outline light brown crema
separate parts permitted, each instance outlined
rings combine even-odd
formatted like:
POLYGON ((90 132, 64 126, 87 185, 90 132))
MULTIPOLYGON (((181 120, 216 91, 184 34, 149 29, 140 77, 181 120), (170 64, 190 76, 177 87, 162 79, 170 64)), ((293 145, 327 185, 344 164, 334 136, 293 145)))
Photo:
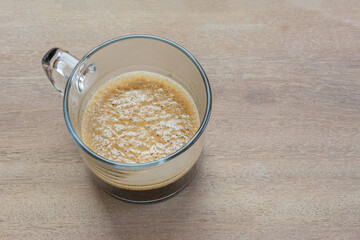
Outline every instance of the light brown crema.
POLYGON ((193 101, 187 92, 180 86, 172 80, 161 75, 148 72, 134 72, 121 75, 105 84, 91 98, 83 115, 81 133, 83 142, 93 151, 103 157, 117 162, 128 163, 146 163, 170 155, 186 144, 194 135, 199 127, 199 116, 193 101))

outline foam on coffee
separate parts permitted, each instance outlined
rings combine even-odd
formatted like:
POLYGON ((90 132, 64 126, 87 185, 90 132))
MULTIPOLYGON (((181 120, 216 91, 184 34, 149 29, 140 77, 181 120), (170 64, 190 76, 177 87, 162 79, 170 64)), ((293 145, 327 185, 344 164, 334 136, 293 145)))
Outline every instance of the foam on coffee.
POLYGON ((168 78, 158 74, 147 72, 132 72, 121 75, 105 84, 90 99, 83 116, 81 133, 83 142, 93 151, 99 155, 111 160, 124 163, 142 163, 152 161, 174 153, 187 143, 194 135, 199 127, 199 116, 194 103, 189 94, 176 82, 168 78))

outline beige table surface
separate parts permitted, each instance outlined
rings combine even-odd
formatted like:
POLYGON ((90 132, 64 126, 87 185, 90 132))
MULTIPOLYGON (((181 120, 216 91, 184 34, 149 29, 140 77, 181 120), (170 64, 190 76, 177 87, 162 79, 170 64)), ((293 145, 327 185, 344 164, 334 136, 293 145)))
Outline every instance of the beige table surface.
POLYGON ((105 1, 19 1, 3 0, 0 6, 0 239, 255 239, 360 239, 360 1, 317 1, 313 0, 285 1, 105 1), (94 184, 64 123, 62 112, 62 99, 47 80, 40 64, 41 57, 50 47, 61 47, 80 57, 99 44, 114 37, 137 33, 158 35, 172 40, 182 45, 197 57, 207 73, 212 87, 214 100, 212 116, 207 132, 207 140, 199 171, 192 184, 175 197, 161 203, 149 205, 128 204, 110 197, 94 184))

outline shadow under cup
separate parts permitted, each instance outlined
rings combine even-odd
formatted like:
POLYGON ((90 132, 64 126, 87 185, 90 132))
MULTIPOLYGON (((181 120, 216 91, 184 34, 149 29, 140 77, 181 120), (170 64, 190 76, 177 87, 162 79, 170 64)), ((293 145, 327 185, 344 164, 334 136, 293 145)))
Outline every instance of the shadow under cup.
POLYGON ((98 184, 107 192, 120 199, 133 202, 151 202, 161 200, 173 195, 182 189, 190 182, 195 172, 196 163, 202 151, 204 143, 203 133, 210 117, 211 103, 211 93, 209 83, 205 74, 200 65, 192 55, 180 46, 166 39, 145 35, 134 35, 119 38, 109 41, 97 47, 82 58, 71 73, 64 92, 64 113, 66 124, 72 136, 80 147, 82 156, 98 184), (115 162, 104 158, 91 151, 81 140, 81 127, 82 117, 88 102, 93 94, 108 81, 119 75, 134 71, 147 71, 160 74, 172 79, 181 85, 192 97, 199 113, 200 121, 200 128, 192 139, 178 151, 166 157, 151 162, 138 164, 128 164, 115 162))

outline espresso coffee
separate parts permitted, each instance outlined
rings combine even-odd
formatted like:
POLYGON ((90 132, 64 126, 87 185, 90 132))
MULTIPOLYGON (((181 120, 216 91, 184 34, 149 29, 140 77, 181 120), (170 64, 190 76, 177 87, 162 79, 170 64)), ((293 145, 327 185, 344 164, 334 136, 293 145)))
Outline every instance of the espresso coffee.
POLYGON ((93 94, 83 115, 81 133, 83 142, 93 151, 104 158, 123 163, 143 163, 153 161, 171 154, 177 151, 191 139, 199 128, 199 116, 193 100, 187 92, 173 80, 158 74, 147 72, 133 72, 121 75, 107 83, 93 94))

